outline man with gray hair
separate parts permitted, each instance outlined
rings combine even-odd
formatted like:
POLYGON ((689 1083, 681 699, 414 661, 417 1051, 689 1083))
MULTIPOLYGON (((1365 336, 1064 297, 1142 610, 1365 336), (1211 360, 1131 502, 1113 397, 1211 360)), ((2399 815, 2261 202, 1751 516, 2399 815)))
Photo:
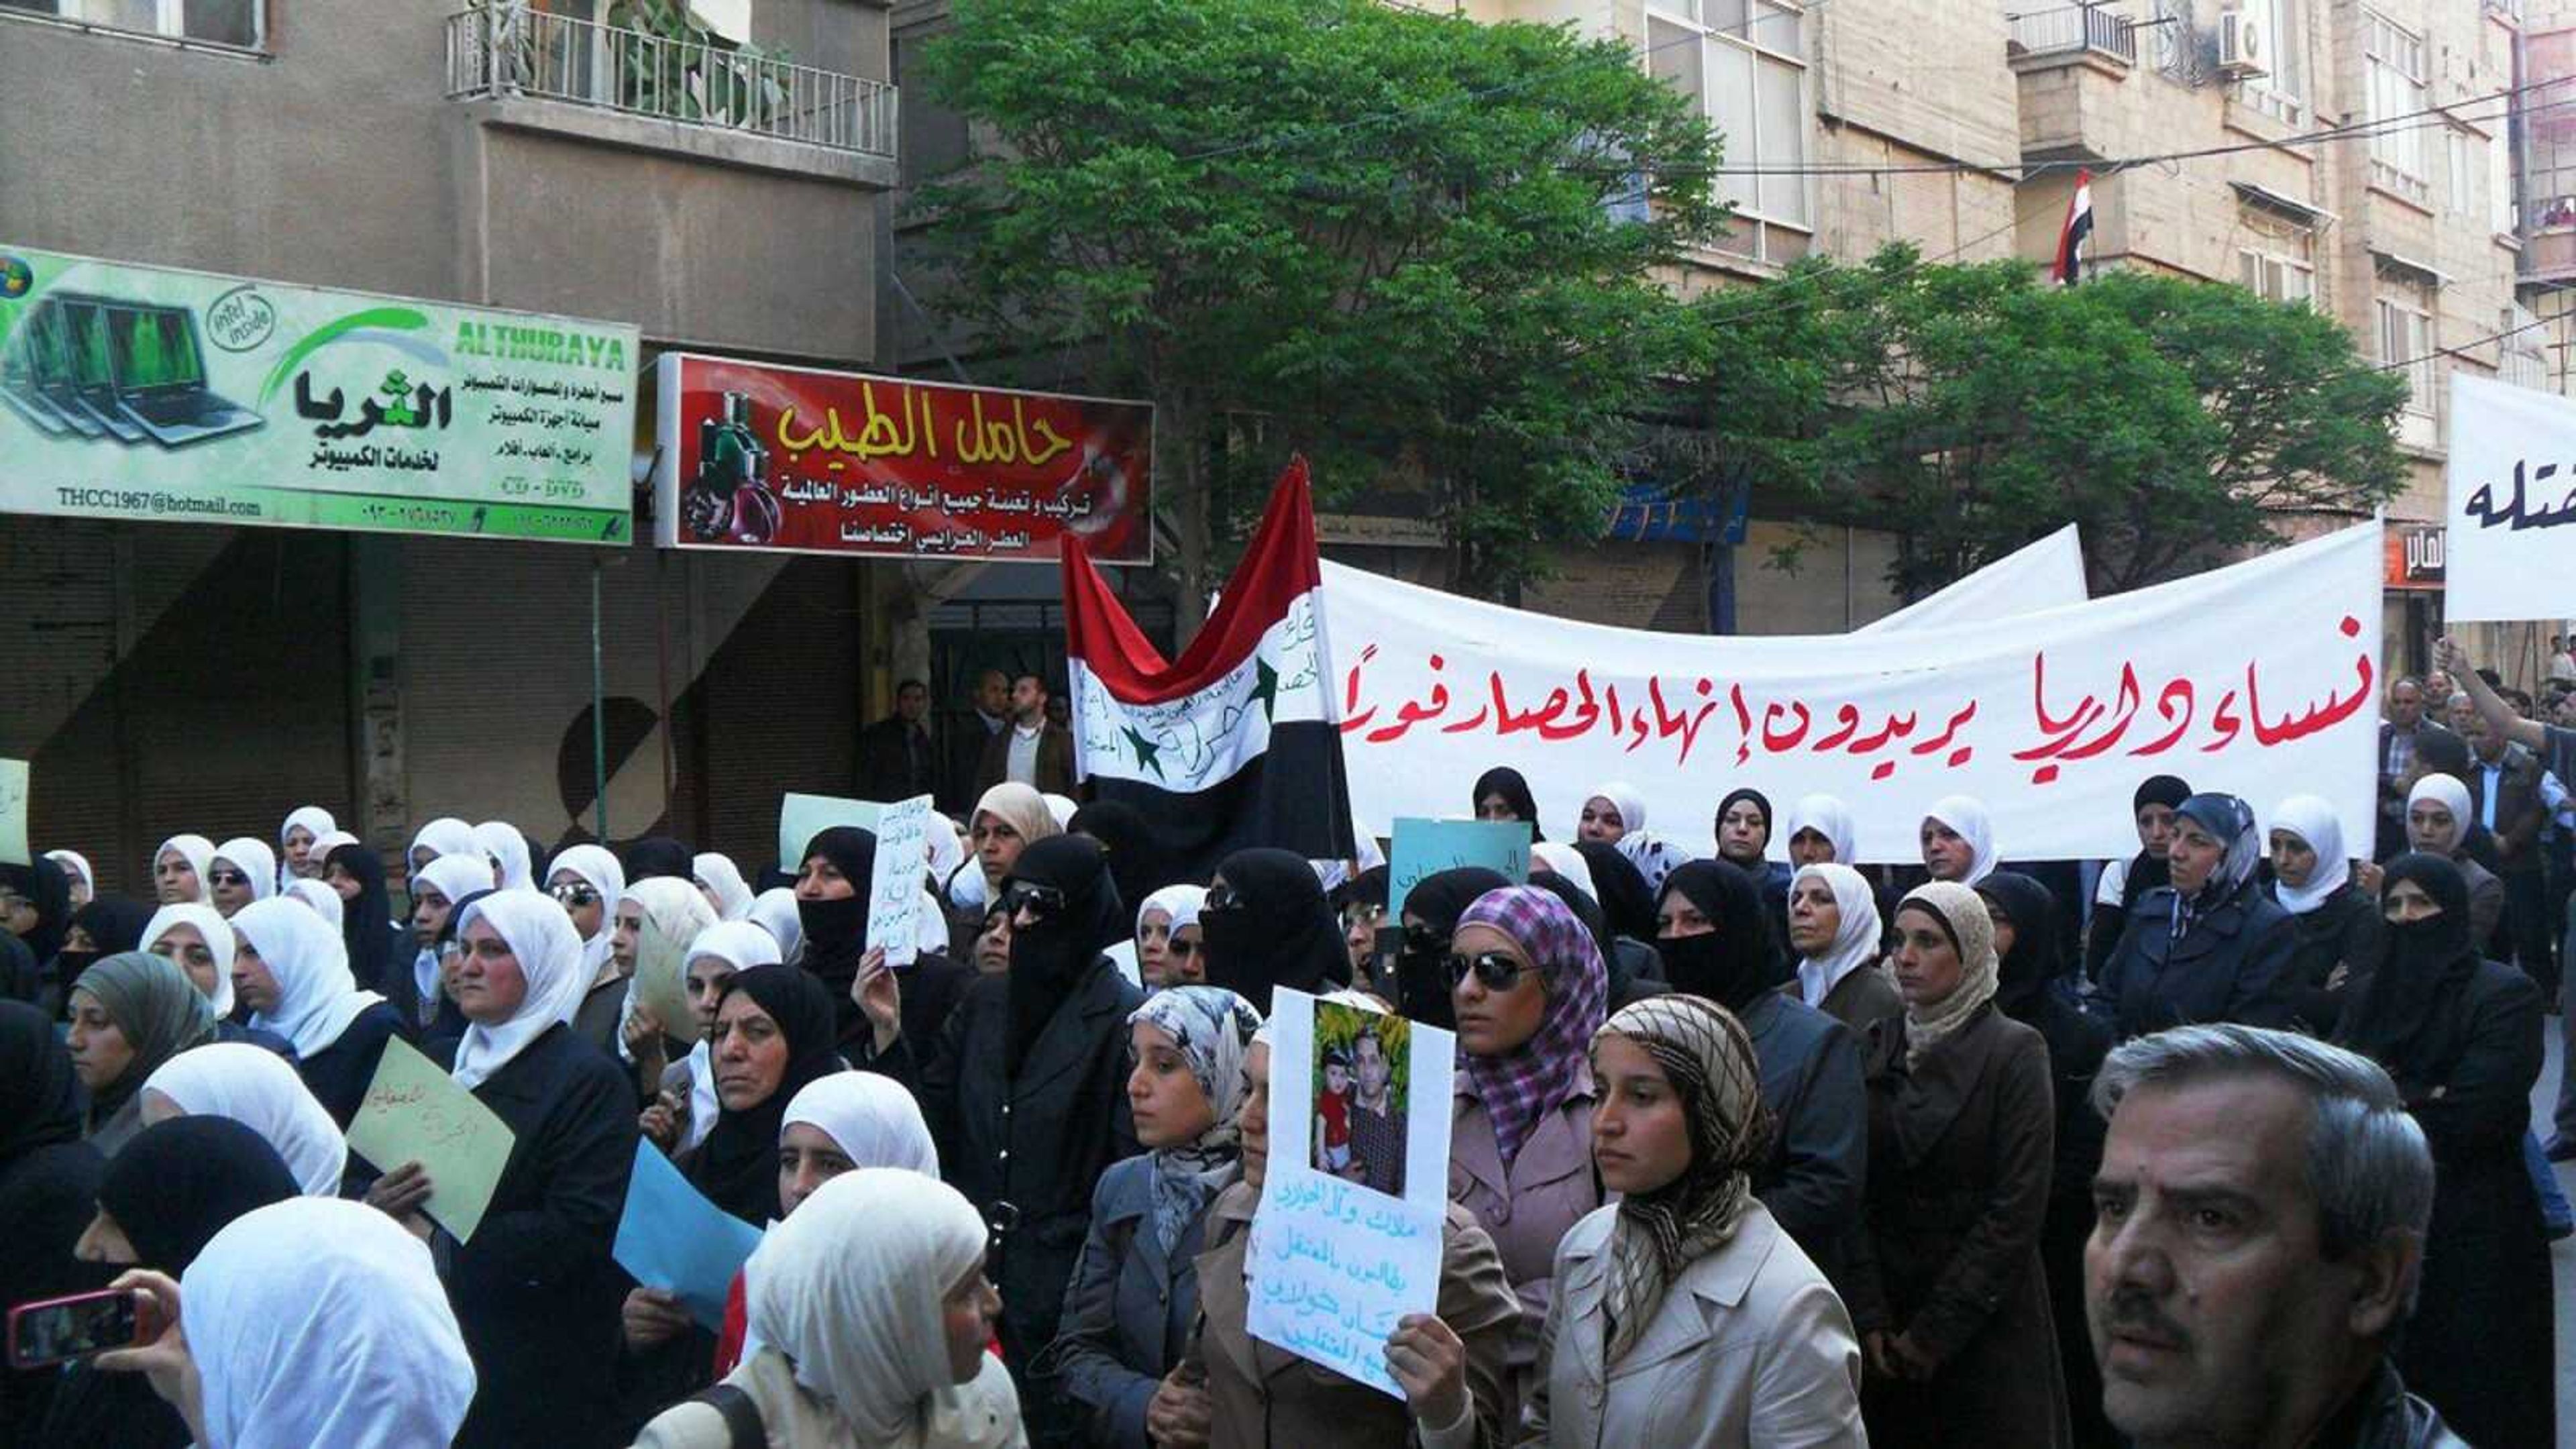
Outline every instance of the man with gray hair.
POLYGON ((2260 1449, 2466 1449, 2430 1406, 2406 1392, 2386 1353, 2413 1300, 2433 1201, 2434 1167, 2426 1141, 2387 1074, 2365 1058, 2293 1033, 2234 1025, 2197 1025, 2141 1037, 2114 1050, 2097 1075, 2092 1099, 2110 1127, 2094 1189, 2098 1222, 2086 1250, 2086 1309, 2110 1422, 2140 1449, 2186 1445, 2260 1449))

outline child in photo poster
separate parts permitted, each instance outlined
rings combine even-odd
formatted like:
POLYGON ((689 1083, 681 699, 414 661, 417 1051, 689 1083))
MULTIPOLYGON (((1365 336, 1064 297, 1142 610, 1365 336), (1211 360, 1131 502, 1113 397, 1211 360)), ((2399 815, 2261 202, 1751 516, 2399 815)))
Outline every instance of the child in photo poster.
POLYGON ((1317 1121, 1314 1135, 1316 1166, 1321 1171, 1338 1175, 1346 1172, 1351 1162, 1349 1114, 1351 1074, 1348 1052, 1334 1047, 1323 1054, 1323 1083, 1317 1097, 1317 1121))
POLYGON ((1319 1121, 1314 1152, 1317 1168, 1394 1197, 1405 1194, 1409 1022, 1375 1009, 1326 998, 1315 1007, 1315 1085, 1319 1121), (1326 1160, 1334 1150, 1326 1131, 1332 1113, 1343 1120, 1338 1164, 1326 1160))

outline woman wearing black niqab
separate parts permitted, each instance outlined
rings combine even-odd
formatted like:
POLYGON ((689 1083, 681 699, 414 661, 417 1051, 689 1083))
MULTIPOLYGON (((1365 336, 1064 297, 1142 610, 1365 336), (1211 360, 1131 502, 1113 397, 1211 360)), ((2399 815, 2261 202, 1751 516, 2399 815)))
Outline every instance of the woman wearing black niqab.
MULTIPOLYGON (((873 1046, 871 1022, 853 992, 872 944, 866 936, 877 839, 872 831, 842 825, 819 832, 809 841, 800 868, 795 901, 803 942, 793 962, 820 981, 833 1006, 838 1041, 854 1061, 866 1057, 873 1046), (851 886, 848 895, 832 895, 812 867, 819 858, 851 886)), ((916 1042, 934 1041, 974 976, 971 967, 937 952, 922 952, 908 966, 896 968, 902 1031, 916 1042)))
POLYGON ((1712 922, 1716 930, 1688 936, 1661 935, 1657 942, 1667 980, 1674 990, 1700 995, 1740 1015, 1756 997, 1792 978, 1785 961, 1773 945, 1758 886, 1750 875, 1726 861, 1709 859, 1690 862, 1675 869, 1664 883, 1659 906, 1678 892, 1712 922))
POLYGON ((30 865, 0 865, 0 891, 22 897, 32 910, 32 919, 23 930, 14 931, 36 963, 50 962, 59 950, 72 913, 69 878, 57 862, 39 853, 30 865))
POLYGON ((60 1019, 68 988, 90 965, 106 956, 142 948, 141 934, 155 913, 154 908, 126 898, 99 896, 72 912, 64 943, 44 969, 45 985, 40 1005, 49 1015, 60 1019))
POLYGON ((1474 817, 1483 820, 1518 820, 1530 824, 1533 844, 1545 840, 1533 794, 1520 771, 1508 767, 1497 767, 1482 774, 1474 784, 1470 804, 1474 817))
POLYGON ((1200 916, 1207 983, 1236 991, 1266 1014, 1272 1010, 1273 989, 1281 986, 1316 994, 1348 985, 1351 973, 1345 940, 1311 865, 1287 850, 1261 848, 1236 852, 1223 861, 1200 916))
MULTIPOLYGON (((337 870, 358 886, 354 897, 343 893, 342 932, 352 976, 360 990, 386 991, 392 971, 410 972, 414 958, 408 925, 394 922, 382 858, 363 844, 345 844, 330 850, 325 861, 325 880, 337 870)), ((462 915, 461 902, 450 918, 462 915)))
MULTIPOLYGON (((71 1062, 45 1014, 25 1002, 0 1001, 0 1225, 0 1307, 16 1305, 104 1286, 108 1276, 75 1260, 72 1249, 89 1223, 102 1167, 101 1155, 84 1139, 81 1095, 71 1062)), ((31 1426, 42 1420, 59 1376, 55 1368, 15 1371, 0 1368, 0 1425, 31 1426)))
MULTIPOLYGON (((1656 896, 1639 867, 1614 843, 1581 840, 1573 846, 1586 862, 1599 897, 1596 911, 1605 924, 1602 949, 1609 976, 1609 1008, 1614 1013, 1632 1002, 1668 989, 1657 947, 1656 896)), ((1532 880, 1535 885, 1562 878, 1544 874, 1532 880)))
MULTIPOLYGON (((911 1087, 933 1133, 945 1178, 996 1226, 989 1275, 1002 1294, 999 1339, 1030 1425, 1078 1425, 1082 1419, 1039 1354, 1057 1337, 1066 1289, 1089 1228, 1094 1184, 1109 1164, 1139 1152, 1127 1098, 1128 1016, 1145 999, 1103 952, 1132 927, 1098 841, 1069 833, 1030 842, 1001 883, 1001 904, 1013 914, 1009 970, 974 981, 934 1042, 917 1042, 876 1004, 869 1008, 876 1033, 896 1032, 867 1065, 911 1087)), ((1340 956, 1339 936, 1325 916, 1326 946, 1340 956)), ((1311 891, 1315 877, 1297 860, 1311 891)))
POLYGON ((1398 1015, 1446 1030, 1455 1030, 1455 1006, 1445 964, 1459 917, 1482 895, 1513 884, 1499 872, 1483 867, 1460 867, 1433 873, 1416 882, 1406 895, 1402 913, 1405 940, 1396 964, 1398 1015))

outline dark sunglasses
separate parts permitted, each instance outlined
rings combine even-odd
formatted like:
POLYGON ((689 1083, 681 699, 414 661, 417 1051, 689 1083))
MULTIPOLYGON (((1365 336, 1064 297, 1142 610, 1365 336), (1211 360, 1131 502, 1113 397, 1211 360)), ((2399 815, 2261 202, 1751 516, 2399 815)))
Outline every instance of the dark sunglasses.
POLYGON ((1426 925, 1408 923, 1403 926, 1403 954, 1413 957, 1439 959, 1447 951, 1448 937, 1426 925))
POLYGON ((1245 903, 1245 897, 1231 886, 1219 884, 1210 889, 1202 904, 1202 913, 1213 911, 1221 912, 1238 908, 1245 903))
POLYGON ((1452 990, 1463 984, 1471 970, 1486 991, 1499 993, 1513 990, 1527 966, 1518 959, 1502 952, 1484 952, 1471 956, 1452 953, 1446 960, 1446 975, 1452 990))
POLYGON ((550 895, 560 903, 576 908, 586 907, 601 901, 601 894, 593 887, 587 884, 569 883, 551 887, 550 895))
POLYGON ((250 879, 246 873, 235 871, 215 871, 210 873, 209 879, 212 884, 218 886, 246 886, 250 884, 250 879))
POLYGON ((1006 912, 1015 917, 1024 910, 1041 919, 1061 914, 1068 906, 1068 898, 1063 889, 1031 882, 1014 882, 1004 889, 1003 904, 1006 912))

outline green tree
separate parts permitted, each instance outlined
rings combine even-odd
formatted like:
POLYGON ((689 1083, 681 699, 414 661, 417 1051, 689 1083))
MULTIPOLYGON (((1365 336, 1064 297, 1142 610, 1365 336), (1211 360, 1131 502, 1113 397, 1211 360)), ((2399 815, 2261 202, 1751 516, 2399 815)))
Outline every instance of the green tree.
MULTIPOLYGON (((1907 539, 1891 581, 1913 598, 2070 521, 2080 525, 2096 590, 2126 590, 2192 570, 2226 551, 2279 542, 2282 523, 2297 516, 2363 514, 2396 494, 2404 479, 2390 426, 2407 393, 2403 379, 2365 363, 2341 324, 2304 307, 2268 303, 2239 287, 2119 271, 2070 289, 2043 285, 2026 262, 1921 266, 1909 248, 1893 247, 1859 267, 1814 262, 1767 286, 1710 300, 1699 308, 1703 362, 1691 389, 1700 414, 1775 496, 1874 519, 1907 539), (1729 369, 1789 380, 1771 385, 1728 374, 1729 369)), ((1705 467, 1685 480, 1706 489, 1716 475, 1705 467)))
POLYGON ((1648 273, 1718 224, 1707 180, 1716 144, 1685 101, 1646 75, 1631 48, 1547 27, 1481 24, 1362 0, 957 0, 953 27, 928 57, 934 91, 977 123, 986 144, 964 169, 924 190, 941 281, 938 306, 1008 351, 1078 350, 1101 382, 1138 386, 1158 404, 1159 473, 1179 538, 1184 597, 1203 598, 1228 519, 1214 486, 1225 445, 1257 435, 1259 456, 1236 470, 1265 474, 1290 447, 1407 471, 1430 486, 1473 586, 1499 588, 1533 566, 1536 536, 1596 535, 1620 441, 1619 409, 1643 392, 1670 333, 1648 273))

